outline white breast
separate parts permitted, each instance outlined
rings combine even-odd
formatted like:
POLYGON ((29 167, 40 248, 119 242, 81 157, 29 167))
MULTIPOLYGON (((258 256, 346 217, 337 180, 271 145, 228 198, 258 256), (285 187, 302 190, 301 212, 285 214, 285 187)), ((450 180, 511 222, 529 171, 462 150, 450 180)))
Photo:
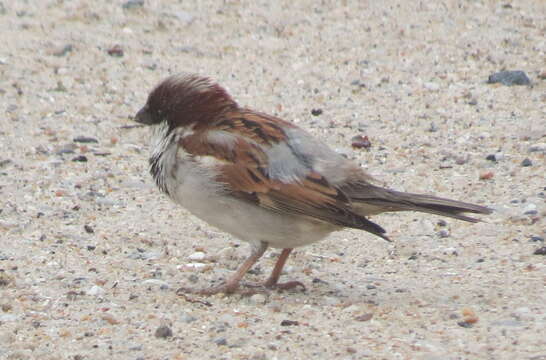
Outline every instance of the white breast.
POLYGON ((156 163, 156 172, 154 176, 158 185, 172 200, 181 205, 193 214, 211 225, 231 234, 244 241, 255 243, 262 241, 268 242, 272 247, 284 248, 301 246, 320 240, 337 228, 333 226, 306 218, 272 212, 229 195, 223 185, 215 180, 217 174, 216 169, 220 161, 211 156, 192 156, 178 146, 178 140, 187 134, 183 129, 178 129, 167 135, 167 129, 158 124, 153 131, 150 163, 152 168, 156 163))

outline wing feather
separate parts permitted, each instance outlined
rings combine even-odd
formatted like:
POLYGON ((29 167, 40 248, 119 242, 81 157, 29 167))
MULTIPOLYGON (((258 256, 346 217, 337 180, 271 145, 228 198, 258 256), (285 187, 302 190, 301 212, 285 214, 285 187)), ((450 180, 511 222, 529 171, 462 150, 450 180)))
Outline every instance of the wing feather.
MULTIPOLYGON (((292 125, 274 117, 248 111, 243 111, 227 115, 216 123, 213 129, 204 129, 181 138, 178 143, 192 156, 212 156, 219 160, 216 165, 217 181, 223 184, 230 195, 264 208, 276 212, 308 217, 339 226, 362 229, 388 240, 384 229, 353 211, 350 200, 341 189, 333 186, 320 174, 302 163, 308 169, 304 175, 300 172, 294 175, 297 181, 285 182, 271 177, 267 150, 284 142, 289 141, 283 129, 292 125), (232 137, 231 141, 218 141, 222 136, 208 136, 211 131, 223 132, 232 137)), ((294 155, 293 161, 298 161, 299 157, 294 155)), ((306 159, 314 155, 307 153, 306 159)))

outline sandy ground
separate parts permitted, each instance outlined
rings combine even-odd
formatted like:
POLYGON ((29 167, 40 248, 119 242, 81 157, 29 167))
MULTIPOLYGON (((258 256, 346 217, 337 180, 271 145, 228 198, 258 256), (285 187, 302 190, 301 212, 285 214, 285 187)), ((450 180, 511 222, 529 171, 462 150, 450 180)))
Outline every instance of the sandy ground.
MULTIPOLYGON (((546 58, 546 1, 322 1, 146 1, 125 5, 122 1, 34 0, 0 2, 0 359, 310 359, 546 359, 546 256, 533 253, 545 246, 546 58), (292 120, 357 162, 382 181, 396 189, 437 194, 491 206, 497 211, 483 223, 471 224, 413 213, 376 216, 395 241, 391 244, 360 231, 340 231, 321 243, 296 250, 282 278, 305 282, 307 291, 183 299, 174 292, 182 284, 203 287, 227 277, 247 254, 247 246, 195 218, 157 192, 147 171, 148 132, 134 127, 130 117, 142 106, 151 87, 169 74, 181 71, 210 75, 226 86, 241 104, 292 120), (486 84, 489 74, 503 70, 524 70, 533 83, 530 87, 486 84), (367 135, 373 145, 369 151, 350 148, 352 136, 367 135)), ((257 282, 269 273, 276 253, 271 251, 246 279, 257 282)))

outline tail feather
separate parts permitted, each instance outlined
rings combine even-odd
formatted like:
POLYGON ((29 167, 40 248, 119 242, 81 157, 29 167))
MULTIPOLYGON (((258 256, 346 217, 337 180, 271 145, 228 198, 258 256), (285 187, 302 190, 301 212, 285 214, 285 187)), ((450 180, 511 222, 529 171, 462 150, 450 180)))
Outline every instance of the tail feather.
POLYGON ((479 219, 464 215, 464 213, 487 214, 492 213, 492 209, 482 206, 434 196, 400 192, 370 185, 349 188, 347 192, 350 199, 358 204, 362 204, 361 208, 365 210, 363 215, 371 215, 383 212, 400 211, 415 211, 428 213, 445 216, 469 222, 479 222, 479 219))

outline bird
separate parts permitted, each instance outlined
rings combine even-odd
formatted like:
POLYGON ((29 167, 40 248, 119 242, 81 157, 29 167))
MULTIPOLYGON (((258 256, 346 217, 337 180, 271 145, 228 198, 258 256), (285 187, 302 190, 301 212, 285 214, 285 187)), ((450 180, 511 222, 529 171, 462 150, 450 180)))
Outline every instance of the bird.
POLYGON ((335 151, 300 127, 280 118, 240 106, 224 88, 211 78, 192 73, 178 73, 167 77, 152 89, 145 104, 134 117, 135 121, 151 128, 149 170, 159 190, 201 220, 250 244, 250 254, 234 273, 219 285, 201 289, 181 287, 179 292, 206 295, 221 293, 230 294, 240 290, 243 277, 262 256, 269 247, 282 249, 270 275, 260 286, 269 289, 290 289, 304 285, 298 281, 278 282, 282 271, 292 249, 324 240, 330 233, 347 228, 360 229, 389 241, 384 228, 370 220, 370 216, 386 212, 413 211, 444 216, 470 222, 481 221, 466 214, 490 214, 493 210, 484 206, 428 195, 401 192, 382 187, 358 165, 335 151))

